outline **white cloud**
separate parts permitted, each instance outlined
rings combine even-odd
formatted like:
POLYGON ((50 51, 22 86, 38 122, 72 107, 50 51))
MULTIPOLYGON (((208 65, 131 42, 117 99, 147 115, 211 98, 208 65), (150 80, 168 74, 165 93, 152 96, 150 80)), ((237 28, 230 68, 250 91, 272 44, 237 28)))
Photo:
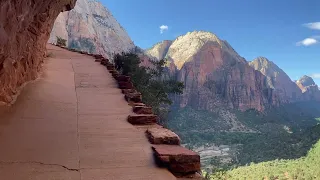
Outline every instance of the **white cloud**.
POLYGON ((307 23, 302 25, 306 27, 308 28, 316 30, 320 30, 320 22, 314 22, 312 23, 307 23))
POLYGON ((160 28, 160 34, 163 34, 164 32, 165 31, 169 29, 170 28, 166 25, 161 25, 160 28))
POLYGON ((311 77, 315 79, 320 79, 320 73, 314 73, 316 74, 312 74, 311 77))
POLYGON ((314 38, 307 38, 301 41, 296 43, 297 46, 309 46, 319 43, 317 42, 319 41, 314 38))

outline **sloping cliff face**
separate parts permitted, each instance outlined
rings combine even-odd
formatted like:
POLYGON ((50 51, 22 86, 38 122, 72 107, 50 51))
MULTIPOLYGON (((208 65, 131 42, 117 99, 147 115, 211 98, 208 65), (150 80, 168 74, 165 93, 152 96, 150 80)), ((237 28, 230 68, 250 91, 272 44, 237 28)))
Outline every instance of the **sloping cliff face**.
POLYGON ((167 54, 169 49, 172 44, 172 41, 168 40, 165 40, 155 45, 151 48, 145 51, 146 54, 150 56, 154 57, 158 59, 164 59, 167 54))
POLYGON ((294 102, 300 100, 302 100, 302 93, 298 86, 294 83, 286 73, 275 64, 271 61, 264 57, 259 57, 248 63, 248 64, 256 70, 260 71, 265 77, 267 84, 268 87, 274 89, 277 94, 279 95, 280 101, 285 103, 294 102))
POLYGON ((101 54, 109 58, 110 58, 116 53, 120 53, 124 51, 129 51, 135 48, 134 44, 126 32, 116 20, 112 15, 101 3, 94 0, 78 0, 75 7, 72 11, 61 13, 58 17, 54 25, 49 41, 51 43, 56 43, 56 36, 59 36, 67 40, 68 47, 92 53, 101 54))
POLYGON ((310 77, 305 75, 306 76, 301 77, 298 81, 296 81, 297 86, 300 88, 303 93, 303 99, 309 101, 320 101, 320 92, 319 87, 315 84, 314 80, 310 77))
MULTIPOLYGON (((240 57, 234 49, 225 41, 221 40, 212 33, 200 31, 195 31, 179 37, 171 44, 165 57, 171 62, 170 66, 171 76, 184 83, 185 87, 183 95, 174 97, 174 102, 181 107, 190 106, 196 109, 200 109, 214 111, 218 108, 228 108, 244 110, 253 108, 258 110, 262 110, 271 105, 276 105, 280 104, 278 96, 266 83, 265 77, 261 72, 257 71, 250 66, 244 58, 240 57)), ((149 54, 156 54, 153 49, 149 49, 149 54)))
POLYGON ((77 0, 44 0, 40 1, 18 0, 1 0, 0 3, 0 104, 5 104, 13 101, 12 96, 16 94, 19 86, 26 82, 36 78, 42 63, 45 56, 46 44, 49 38, 52 27, 56 18, 61 11, 71 10, 74 6, 77 0))

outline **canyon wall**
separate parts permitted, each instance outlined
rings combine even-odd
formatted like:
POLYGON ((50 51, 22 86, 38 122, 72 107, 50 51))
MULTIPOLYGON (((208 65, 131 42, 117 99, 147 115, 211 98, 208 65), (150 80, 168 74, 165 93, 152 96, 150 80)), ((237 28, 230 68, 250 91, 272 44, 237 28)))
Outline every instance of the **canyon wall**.
POLYGON ((6 104, 12 102, 12 97, 16 94, 19 87, 26 82, 32 80, 36 79, 37 76, 46 53, 46 44, 49 38, 51 30, 56 18, 60 12, 70 10, 75 6, 76 0, 1 0, 0 3, 0 104, 6 104))
POLYGON ((175 79, 184 83, 185 87, 183 95, 175 96, 174 99, 175 104, 182 108, 187 106, 191 106, 195 109, 214 111, 218 108, 225 108, 245 110, 254 108, 261 111, 268 106, 278 105, 281 103, 275 92, 266 85, 265 76, 260 72, 249 66, 246 60, 240 56, 226 41, 221 40, 215 35, 211 33, 202 31, 195 31, 179 37, 172 42, 168 41, 164 41, 147 50, 146 54, 156 58, 167 58, 170 63, 169 67, 171 74, 175 79))

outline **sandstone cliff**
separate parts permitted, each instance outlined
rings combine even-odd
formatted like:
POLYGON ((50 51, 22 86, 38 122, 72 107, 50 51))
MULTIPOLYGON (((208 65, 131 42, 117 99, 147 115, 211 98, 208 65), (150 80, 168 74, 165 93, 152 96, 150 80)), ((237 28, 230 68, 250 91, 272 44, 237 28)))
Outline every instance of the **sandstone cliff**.
POLYGON ((287 103, 302 100, 302 93, 300 89, 298 87, 290 78, 286 73, 275 64, 271 61, 270 62, 267 58, 261 57, 259 57, 248 63, 250 66, 259 71, 265 76, 265 78, 268 87, 274 89, 275 91, 279 96, 281 102, 287 103))
POLYGON ((40 1, 18 0, 1 0, 0 3, 0 104, 8 103, 12 101, 12 97, 17 93, 18 88, 25 82, 35 79, 39 71, 45 55, 46 44, 49 38, 50 33, 55 20, 61 11, 71 10, 74 6, 77 0, 44 0, 40 1))
POLYGON ((303 93, 303 99, 309 101, 320 101, 320 91, 318 85, 316 85, 312 78, 308 76, 304 75, 306 76, 301 77, 296 83, 303 93))
POLYGON ((168 40, 165 40, 163 41, 159 43, 158 43, 151 48, 145 51, 146 54, 150 56, 154 57, 158 59, 163 59, 167 55, 170 45, 171 47, 172 41, 168 40))
POLYGON ((115 53, 120 53, 124 51, 128 51, 135 48, 134 44, 126 32, 107 9, 99 2, 94 0, 78 0, 76 6, 72 11, 68 12, 61 13, 58 17, 54 25, 49 42, 52 43, 56 43, 56 36, 59 36, 67 40, 68 47, 92 53, 101 54, 109 58, 115 53))
POLYGON ((166 55, 161 55, 164 51, 157 52, 157 48, 161 50, 167 48, 166 45, 157 45, 147 51, 148 54, 158 58, 165 57, 171 62, 170 66, 171 76, 184 83, 185 87, 183 95, 175 97, 173 101, 181 107, 190 106, 196 109, 201 109, 215 111, 215 109, 224 107, 227 108, 245 110, 253 108, 260 110, 264 109, 270 105, 277 105, 281 103, 274 90, 267 85, 265 77, 261 72, 257 71, 250 66, 245 59, 240 56, 226 41, 221 40, 215 35, 209 32, 195 31, 179 37, 169 45, 166 55))

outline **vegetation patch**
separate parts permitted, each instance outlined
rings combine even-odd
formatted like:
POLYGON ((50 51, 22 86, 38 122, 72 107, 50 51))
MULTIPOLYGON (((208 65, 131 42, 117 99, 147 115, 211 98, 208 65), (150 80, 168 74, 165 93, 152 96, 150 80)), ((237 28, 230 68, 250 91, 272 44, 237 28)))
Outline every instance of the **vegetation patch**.
POLYGON ((142 94, 142 101, 147 105, 153 108, 154 113, 160 116, 160 122, 162 125, 166 125, 166 118, 168 114, 169 110, 169 106, 172 102, 169 97, 170 94, 182 94, 184 86, 183 83, 170 79, 164 78, 165 66, 167 60, 150 61, 152 65, 151 68, 142 66, 140 66, 141 61, 138 55, 134 53, 123 53, 121 54, 115 54, 114 59, 115 67, 121 74, 130 76, 136 90, 142 94))
POLYGON ((239 180, 255 179, 282 180, 303 180, 301 179, 309 180, 313 180, 320 179, 320 166, 319 168, 320 162, 320 141, 314 145, 307 155, 307 156, 294 160, 276 160, 267 162, 263 162, 258 164, 251 163, 251 164, 247 166, 241 167, 228 171, 221 171, 213 173, 214 174, 206 173, 204 174, 206 179, 215 180, 234 180, 232 179, 239 180))
POLYGON ((65 47, 66 45, 67 40, 62 38, 58 36, 56 36, 57 40, 57 45, 60 46, 61 46, 65 47))
POLYGON ((84 51, 88 51, 87 52, 92 54, 93 53, 94 53, 96 49, 94 43, 90 40, 92 39, 80 37, 78 40, 71 40, 69 44, 69 48, 72 49, 80 50, 84 51))
POLYGON ((268 110, 262 113, 252 109, 244 112, 236 111, 232 111, 240 122, 251 129, 255 130, 255 132, 231 132, 229 124, 216 113, 200 110, 196 110, 190 107, 179 109, 172 107, 173 112, 169 115, 169 127, 179 134, 183 143, 189 148, 194 150, 203 146, 213 146, 227 145, 236 149, 237 153, 229 157, 232 158, 231 163, 222 163, 224 158, 216 157, 221 160, 213 159, 205 162, 203 168, 210 167, 214 167, 213 173, 226 171, 236 167, 248 165, 252 162, 257 163, 279 159, 296 159, 306 155, 312 146, 319 140, 320 136, 319 122, 314 119, 319 116, 320 108, 319 103, 295 103, 268 110))

